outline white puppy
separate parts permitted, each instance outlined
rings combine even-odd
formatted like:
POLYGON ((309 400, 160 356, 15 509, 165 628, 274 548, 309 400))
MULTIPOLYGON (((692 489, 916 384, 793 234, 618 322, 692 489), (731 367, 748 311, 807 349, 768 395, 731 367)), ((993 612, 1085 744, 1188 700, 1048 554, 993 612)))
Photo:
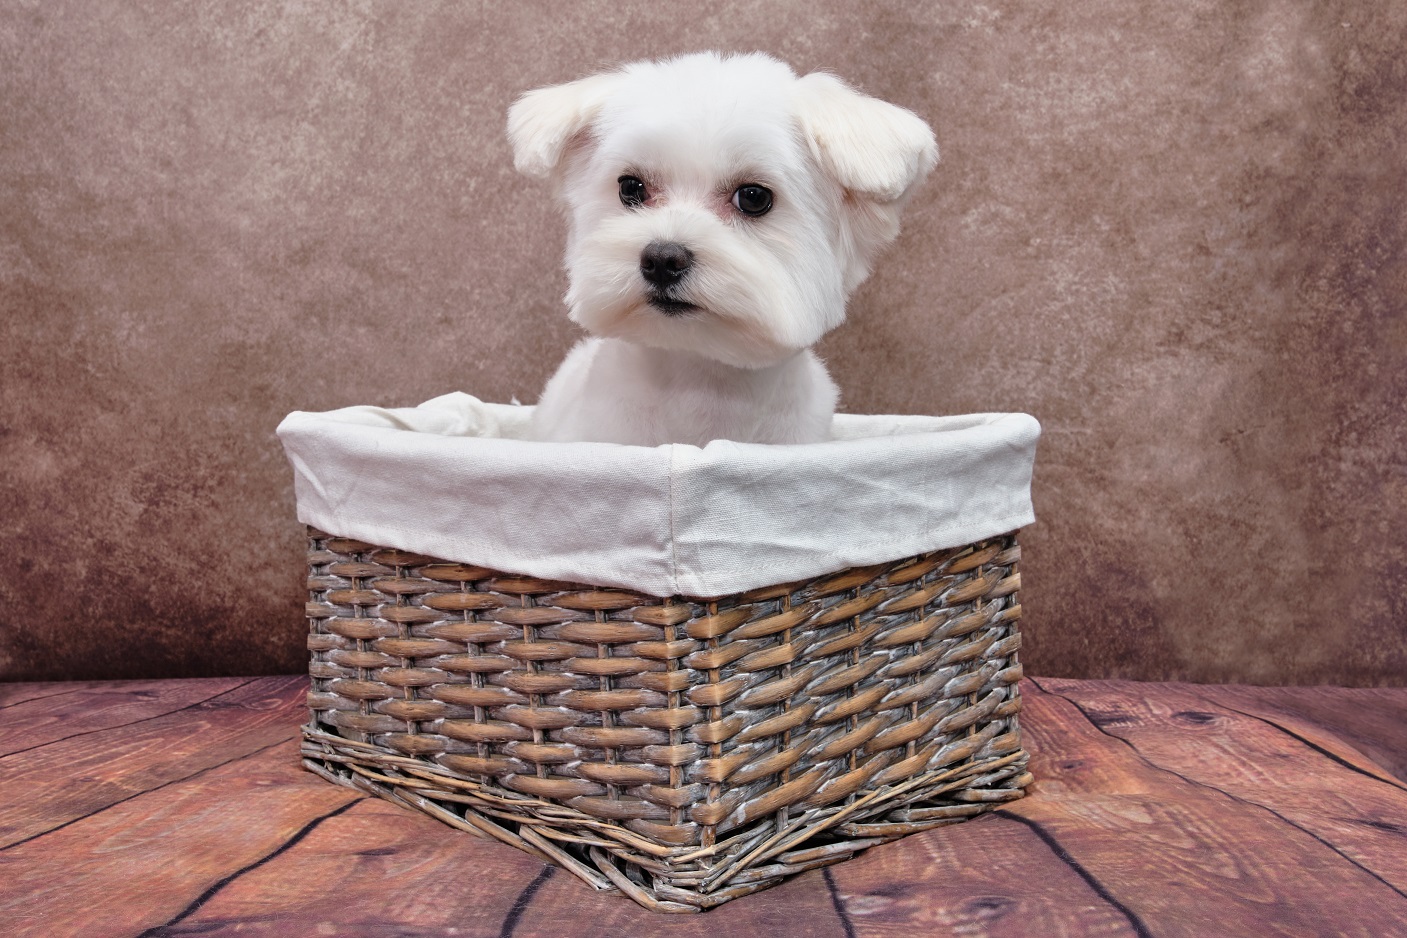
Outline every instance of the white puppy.
POLYGON ((914 113, 857 92, 826 72, 797 77, 786 64, 762 54, 727 56, 703 53, 663 61, 633 63, 616 71, 529 92, 509 112, 508 131, 520 172, 553 179, 571 219, 566 255, 570 317, 593 335, 571 351, 544 391, 529 432, 537 440, 704 444, 714 438, 775 444, 827 440, 838 391, 811 346, 844 319, 847 296, 867 277, 874 255, 898 234, 901 206, 938 160, 933 133, 914 113))

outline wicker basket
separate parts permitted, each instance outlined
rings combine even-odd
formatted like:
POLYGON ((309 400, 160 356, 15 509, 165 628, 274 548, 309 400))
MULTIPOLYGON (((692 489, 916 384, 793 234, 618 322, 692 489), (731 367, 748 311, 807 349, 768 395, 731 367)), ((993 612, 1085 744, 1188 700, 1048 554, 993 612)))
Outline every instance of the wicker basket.
POLYGON ((955 822, 1021 796, 1030 778, 1018 734, 1018 548, 1014 534, 894 562, 719 598, 652 598, 619 590, 539 580, 378 547, 310 530, 311 720, 305 728, 304 765, 320 775, 560 864, 599 890, 619 890, 651 910, 696 912, 914 832, 955 822))

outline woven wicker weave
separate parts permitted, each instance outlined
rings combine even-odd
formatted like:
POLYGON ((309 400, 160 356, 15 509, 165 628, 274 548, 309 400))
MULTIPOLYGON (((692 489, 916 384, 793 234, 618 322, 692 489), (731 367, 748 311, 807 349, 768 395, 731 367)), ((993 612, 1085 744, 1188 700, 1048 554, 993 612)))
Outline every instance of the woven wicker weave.
POLYGON ((304 764, 316 773, 556 862, 600 890, 619 890, 651 910, 696 912, 913 832, 955 822, 1021 796, 1030 779, 1018 732, 1018 548, 1013 535, 891 563, 717 599, 647 597, 616 590, 538 580, 386 549, 310 530, 311 721, 305 729, 304 764))

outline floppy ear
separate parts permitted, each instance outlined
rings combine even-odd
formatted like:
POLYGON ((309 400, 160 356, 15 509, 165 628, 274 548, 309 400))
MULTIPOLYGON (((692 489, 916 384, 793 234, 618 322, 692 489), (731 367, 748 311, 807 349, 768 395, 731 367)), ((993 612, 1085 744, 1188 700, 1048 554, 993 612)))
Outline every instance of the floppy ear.
POLYGON ((938 155, 933 133, 926 123, 910 111, 855 91, 835 76, 825 73, 813 73, 796 81, 794 107, 801 128, 822 171, 838 182, 844 192, 839 221, 840 246, 844 257, 843 282, 846 293, 853 291, 867 276, 877 252, 897 237, 903 204, 936 164, 938 155))
POLYGON ((831 74, 820 72, 799 79, 796 86, 796 110, 801 124, 822 167, 848 191, 880 203, 902 200, 925 178, 939 159, 933 132, 923 120, 906 109, 857 92, 831 74))
POLYGON ((571 139, 589 126, 596 117, 607 96, 620 80, 620 75, 608 73, 527 92, 509 109, 507 132, 514 151, 514 163, 517 170, 529 176, 542 177, 550 175, 560 162, 571 139))

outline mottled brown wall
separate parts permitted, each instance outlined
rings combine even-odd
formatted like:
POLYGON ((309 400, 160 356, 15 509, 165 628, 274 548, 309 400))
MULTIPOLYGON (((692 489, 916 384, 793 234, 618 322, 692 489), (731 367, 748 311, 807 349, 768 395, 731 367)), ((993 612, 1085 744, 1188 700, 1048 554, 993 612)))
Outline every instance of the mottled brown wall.
POLYGON ((624 59, 707 48, 772 50, 802 70, 828 68, 927 117, 937 130, 944 160, 910 211, 905 233, 823 348, 852 412, 1030 411, 1046 426, 1034 490, 1040 522, 1026 533, 1027 664, 1041 674, 1263 682, 1403 683, 1407 678, 1407 419, 1406 261, 1407 7, 1395 0, 1354 3, 857 3, 841 0, 776 3, 169 3, 12 0, 0 7, 0 464, 0 678, 127 677, 296 671, 302 668, 298 532, 288 470, 271 431, 285 412, 367 402, 407 405, 452 389, 531 401, 575 335, 560 307, 562 229, 540 185, 514 176, 502 130, 505 108, 519 92, 624 59))

